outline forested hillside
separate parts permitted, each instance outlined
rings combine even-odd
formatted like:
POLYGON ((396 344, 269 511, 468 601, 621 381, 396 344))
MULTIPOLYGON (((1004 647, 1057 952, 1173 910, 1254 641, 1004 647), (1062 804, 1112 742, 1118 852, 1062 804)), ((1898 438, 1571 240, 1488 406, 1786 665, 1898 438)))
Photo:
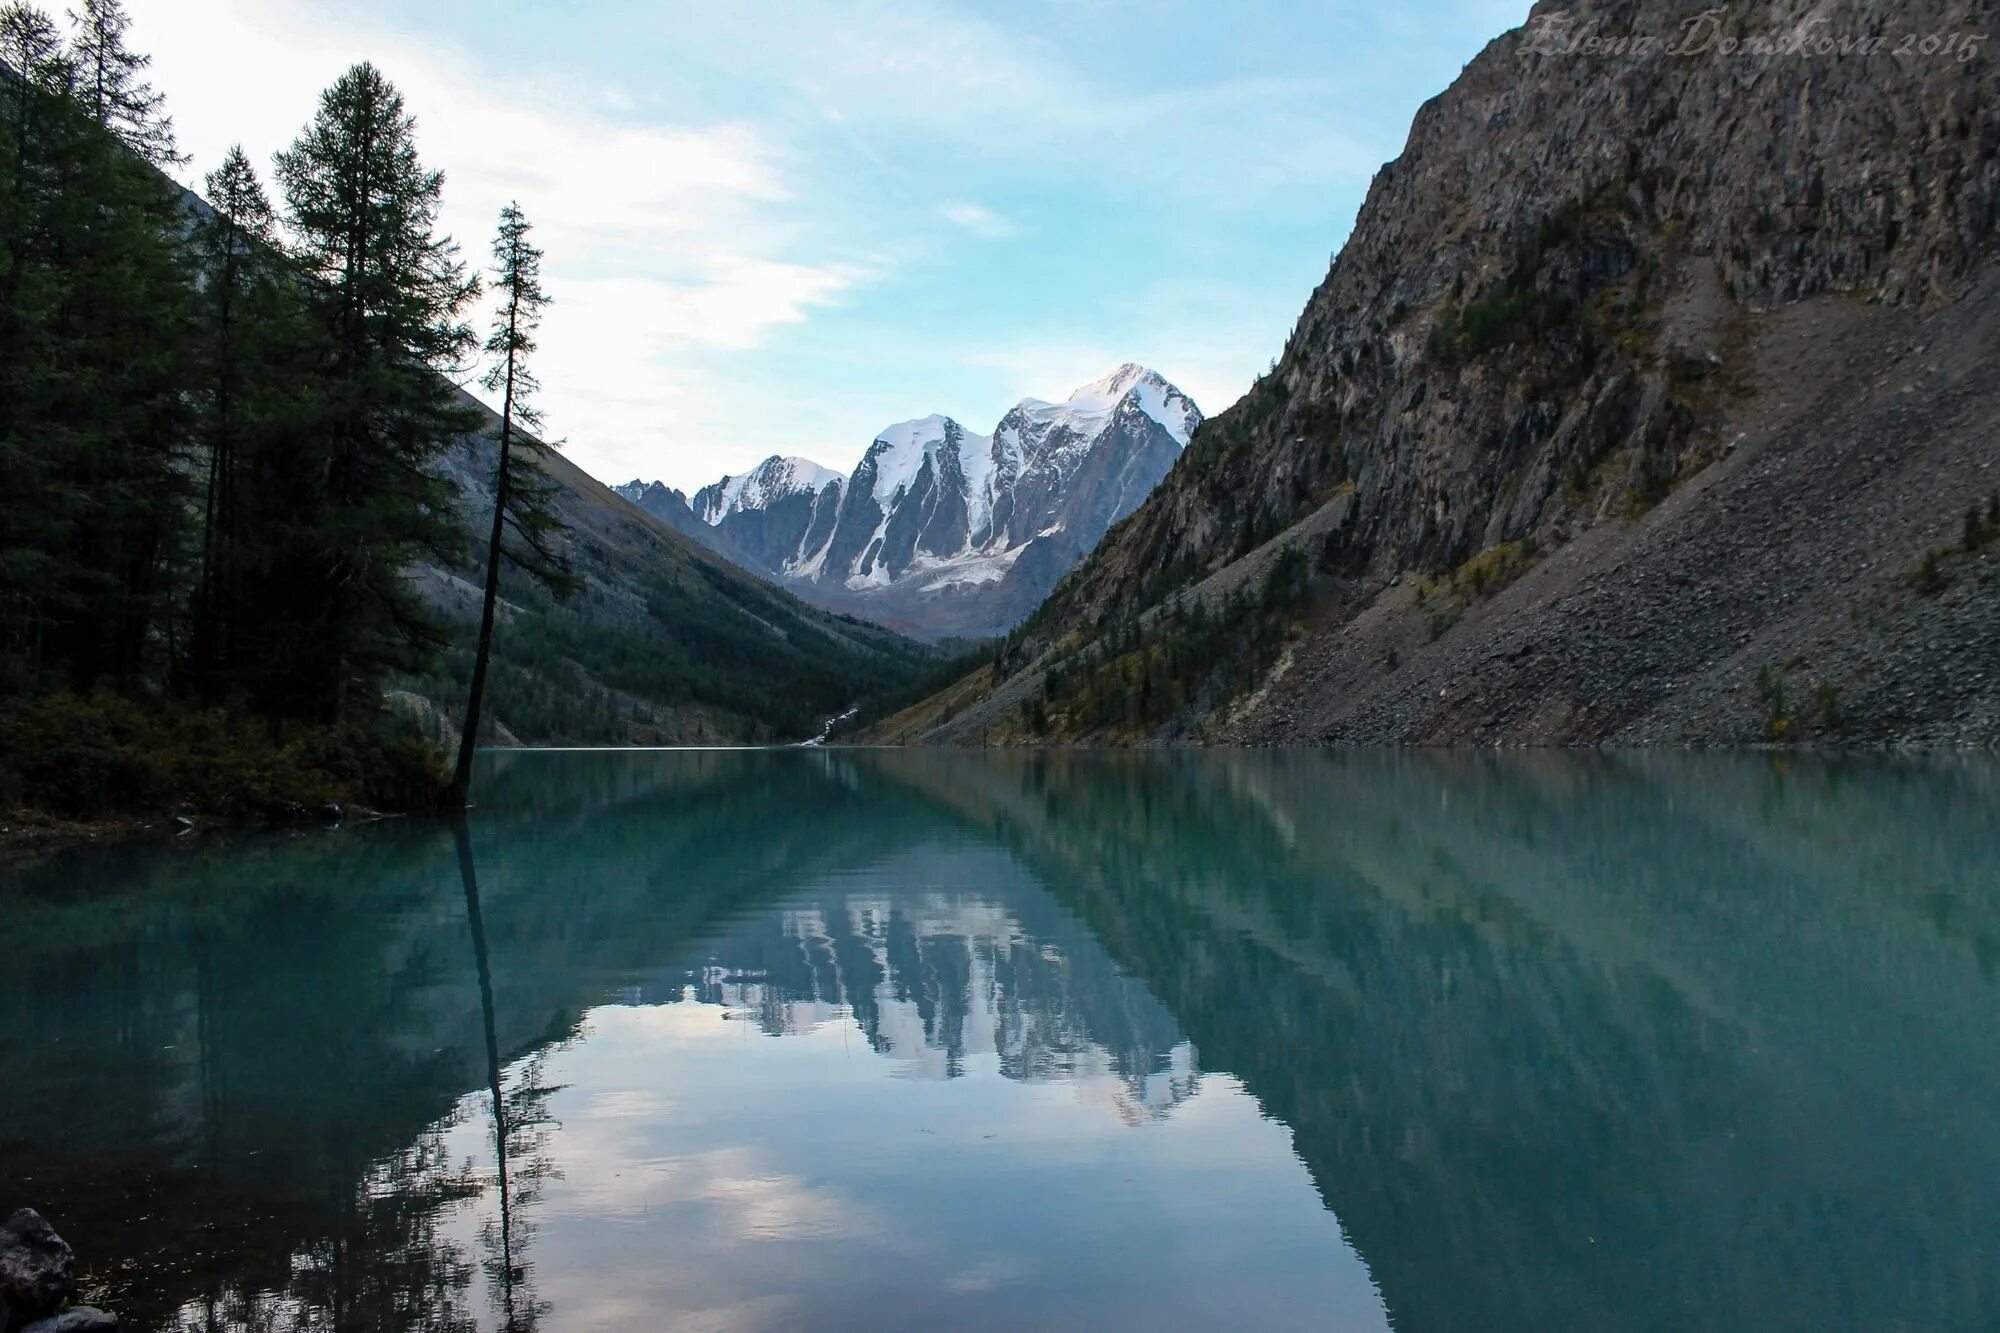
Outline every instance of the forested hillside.
MULTIPOLYGON (((275 200, 240 148, 206 176, 200 202, 168 176, 185 163, 117 0, 85 0, 65 30, 30 4, 0 6, 0 814, 300 810, 356 799, 407 807, 426 803, 438 780, 435 745, 467 670, 465 588, 484 582, 485 551, 467 532, 491 523, 495 465, 489 415, 455 386, 479 372, 481 338, 470 322, 480 280, 436 223, 445 181, 418 154, 415 119, 382 71, 359 63, 322 94, 292 146, 274 158, 275 200), (397 712, 386 697, 415 685, 430 704, 397 712)), ((801 606, 670 533, 560 459, 537 448, 557 529, 548 541, 582 579, 567 601, 510 576, 490 710, 506 734, 529 740, 801 739, 869 689, 893 689, 927 663, 924 649, 801 606)))
MULTIPOLYGON (((811 608, 627 502, 556 453, 542 461, 557 489, 553 508, 565 527, 565 552, 582 586, 560 602, 538 586, 508 584, 492 689, 493 738, 536 744, 606 744, 800 740, 818 733, 828 717, 899 689, 942 658, 939 653, 865 622, 811 608)), ((441 720, 455 722, 463 702, 485 553, 467 542, 453 559, 424 565, 417 581, 429 605, 452 629, 446 652, 421 676, 395 683, 434 703, 441 720)), ((489 513, 492 502, 492 422, 447 458, 448 470, 469 513, 489 513)))

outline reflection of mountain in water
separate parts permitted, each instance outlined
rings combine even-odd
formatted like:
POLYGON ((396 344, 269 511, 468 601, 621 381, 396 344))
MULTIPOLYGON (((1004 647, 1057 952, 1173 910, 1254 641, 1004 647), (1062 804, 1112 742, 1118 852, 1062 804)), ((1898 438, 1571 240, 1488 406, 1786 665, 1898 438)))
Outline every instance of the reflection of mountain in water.
POLYGON ((719 1005, 771 1035, 798 1033, 851 1015, 874 1050, 897 1061, 911 1078, 954 1078, 983 1056, 1005 1077, 1033 1081, 1114 1082, 1117 1111, 1131 1122, 1164 1113, 1194 1092, 1199 1072, 1195 1055, 1164 1008, 1139 983, 1114 969, 1098 943, 1010 858, 984 850, 924 846, 866 868, 865 878, 885 884, 978 884, 978 890, 871 891, 830 888, 787 898, 781 908, 738 923, 708 944, 705 958, 682 985, 643 993, 644 1002, 686 1000, 719 1005))
POLYGON ((436 1219, 488 1180, 438 1155, 444 1122, 492 1099, 487 1043, 516 1071, 605 1002, 721 1004, 768 1033, 800 1033, 850 1008, 869 1045, 913 1076, 947 1077, 987 1060, 1013 1079, 1108 1078, 1131 1120, 1174 1106, 1202 1068, 1233 1074, 1278 1119, 1377 1280, 1398 1329, 1992 1327, 1999 1323, 2000 1054, 1992 1040, 2000 950, 1995 770, 1829 764, 1776 768, 1762 759, 1300 755, 992 755, 828 751, 772 754, 512 756, 474 822, 491 995, 482 996, 450 836, 420 823, 324 838, 74 855, 0 883, 11 952, 0 987, 0 1180, 28 1179, 140 1327, 174 1309, 242 1298, 283 1291, 304 1322, 425 1329, 461 1323, 474 1256, 452 1250, 436 1219))
POLYGON ((2000 1232, 2000 1053, 1991 1041, 2000 957, 2000 829, 1990 817, 2000 790, 1992 766, 1771 765, 1766 760, 1289 754, 1126 758, 1055 753, 927 763, 890 753, 880 763, 1012 846, 1173 1013, 1212 1069, 1232 1071, 1280 1119, 1375 1277, 1398 1329, 1996 1327, 2000 1269, 1988 1238, 2000 1232))

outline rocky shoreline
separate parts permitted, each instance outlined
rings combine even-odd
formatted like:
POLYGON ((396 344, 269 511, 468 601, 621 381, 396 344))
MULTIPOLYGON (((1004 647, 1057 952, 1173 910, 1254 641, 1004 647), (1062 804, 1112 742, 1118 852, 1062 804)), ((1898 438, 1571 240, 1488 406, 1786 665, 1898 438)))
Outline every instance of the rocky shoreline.
POLYGON ((31 1208, 20 1208, 0 1226, 0 1333, 116 1333, 122 1326, 116 1317, 92 1306, 77 1304, 74 1252, 40 1213, 31 1208))

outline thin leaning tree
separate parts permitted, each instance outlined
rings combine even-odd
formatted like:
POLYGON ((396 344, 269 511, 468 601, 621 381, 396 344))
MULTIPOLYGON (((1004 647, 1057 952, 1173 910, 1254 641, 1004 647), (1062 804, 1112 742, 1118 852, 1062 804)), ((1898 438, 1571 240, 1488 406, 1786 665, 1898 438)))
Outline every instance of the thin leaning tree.
POLYGON ((531 226, 514 202, 503 207, 493 249, 495 290, 500 301, 485 349, 494 359, 484 379, 485 387, 501 396, 493 515, 488 546, 482 612, 458 756, 445 804, 454 809, 466 805, 483 706, 497 612, 502 566, 510 563, 560 598, 578 584, 555 540, 563 529, 552 503, 560 488, 549 480, 542 464, 551 447, 538 436, 543 417, 531 400, 540 386, 528 365, 542 311, 550 301, 539 282, 542 251, 527 240, 531 226))

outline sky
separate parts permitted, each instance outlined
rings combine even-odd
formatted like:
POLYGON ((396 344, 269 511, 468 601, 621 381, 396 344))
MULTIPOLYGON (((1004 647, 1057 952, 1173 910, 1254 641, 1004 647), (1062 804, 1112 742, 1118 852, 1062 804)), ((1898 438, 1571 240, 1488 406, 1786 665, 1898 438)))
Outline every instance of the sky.
POLYGON ((883 426, 941 411, 984 433, 1021 397, 1056 398, 1130 360, 1156 368, 1212 415, 1236 399, 1272 360, 1349 229, 1375 170, 1401 151, 1413 113, 1493 37, 1526 19, 1528 0, 1284 0, 1025 0, 948 4, 906 0, 128 0, 134 48, 148 53, 189 164, 179 174, 192 186, 239 142, 263 171, 314 114, 318 93, 355 60, 372 59, 405 94, 423 163, 445 172, 443 226, 484 269, 499 208, 514 199, 537 228, 550 306, 537 359, 549 434, 600 480, 659 479, 689 490, 781 452, 849 471, 883 426))

